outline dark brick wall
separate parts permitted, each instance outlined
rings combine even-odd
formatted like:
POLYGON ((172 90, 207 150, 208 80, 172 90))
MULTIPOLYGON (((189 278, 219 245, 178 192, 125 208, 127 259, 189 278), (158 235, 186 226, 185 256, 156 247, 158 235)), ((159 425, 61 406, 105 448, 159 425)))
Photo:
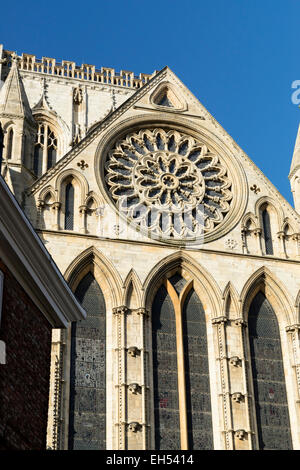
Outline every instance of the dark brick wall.
POLYGON ((6 343, 6 365, 0 364, 0 450, 6 449, 35 450, 46 448, 46 435, 49 388, 51 339, 51 327, 49 323, 5 266, 0 259, 0 268, 4 274, 4 290, 3 295, 2 318, 0 328, 0 339, 6 343))

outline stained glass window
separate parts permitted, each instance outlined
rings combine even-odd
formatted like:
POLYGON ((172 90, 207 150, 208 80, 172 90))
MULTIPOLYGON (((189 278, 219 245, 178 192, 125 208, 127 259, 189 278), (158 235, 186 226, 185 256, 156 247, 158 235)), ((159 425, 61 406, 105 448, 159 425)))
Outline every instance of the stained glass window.
POLYGON ((74 226, 74 188, 71 182, 66 185, 65 194, 65 224, 64 226, 65 230, 73 230, 74 226))
POLYGON ((290 425, 285 382, 279 329, 276 317, 272 307, 262 292, 259 292, 254 299, 250 307, 248 320, 252 371, 254 391, 259 444, 259 449, 272 450, 281 450, 292 449, 292 444, 290 430, 290 425))
POLYGON ((266 254, 270 254, 273 255, 273 247, 272 236, 269 212, 265 208, 262 213, 263 229, 265 244, 265 250, 266 254))
POLYGON ((72 324, 71 365, 70 398, 69 450, 104 450, 106 446, 106 437, 105 433, 106 423, 105 363, 106 325, 106 310, 104 297, 101 288, 90 271, 81 281, 75 291, 75 295, 87 313, 86 319, 72 324))
POLYGON ((180 434, 179 415, 178 392, 177 360, 176 347, 176 330, 174 310, 171 299, 164 286, 161 286, 158 291, 154 300, 152 312, 153 317, 152 332, 153 364, 154 376, 154 404, 155 426, 155 448, 162 450, 175 450, 180 449, 180 434))
POLYGON ((185 366, 186 394, 187 402, 188 433, 189 449, 205 450, 209 450, 213 449, 213 440, 211 407, 208 361, 207 338, 205 316, 203 306, 193 288, 188 294, 182 311, 185 366))

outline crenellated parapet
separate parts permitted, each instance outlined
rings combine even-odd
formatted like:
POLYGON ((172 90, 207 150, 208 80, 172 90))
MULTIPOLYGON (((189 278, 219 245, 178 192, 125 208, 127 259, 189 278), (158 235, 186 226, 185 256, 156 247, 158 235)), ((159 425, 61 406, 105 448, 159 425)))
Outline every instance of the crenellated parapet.
MULTIPOLYGON (((18 62, 18 67, 20 71, 32 72, 60 77, 92 82, 109 85, 129 88, 138 89, 145 85, 156 72, 152 74, 148 74, 140 73, 137 77, 133 72, 124 70, 116 72, 114 68, 101 67, 100 70, 93 65, 85 64, 78 66, 74 61, 63 60, 59 63, 55 58, 44 57, 37 59, 35 55, 23 53, 21 56, 17 56, 18 62)), ((3 69, 11 67, 12 60, 17 54, 12 51, 4 50, 2 59, 3 69)))

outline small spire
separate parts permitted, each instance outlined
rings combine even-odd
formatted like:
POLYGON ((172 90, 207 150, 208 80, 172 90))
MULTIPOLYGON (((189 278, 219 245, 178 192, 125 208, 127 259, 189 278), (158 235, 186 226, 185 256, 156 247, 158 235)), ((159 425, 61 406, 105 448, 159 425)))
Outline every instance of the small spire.
POLYGON ((18 62, 19 58, 16 54, 12 54, 11 59, 12 65, 9 73, 5 81, 3 86, 0 91, 0 113, 3 113, 17 116, 18 117, 23 117, 29 119, 33 121, 31 110, 18 68, 18 62))

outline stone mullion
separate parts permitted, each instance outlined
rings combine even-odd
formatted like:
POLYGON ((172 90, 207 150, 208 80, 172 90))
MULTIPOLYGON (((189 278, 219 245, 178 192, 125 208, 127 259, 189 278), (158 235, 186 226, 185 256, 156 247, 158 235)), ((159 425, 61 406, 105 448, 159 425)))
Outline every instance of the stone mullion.
POLYGON ((212 324, 216 327, 218 351, 219 366, 220 370, 221 390, 221 406, 223 413, 224 427, 223 431, 224 437, 225 450, 233 450, 233 433, 232 416, 230 394, 230 390, 229 375, 227 355, 226 338, 226 328, 227 318, 224 316, 212 319, 212 324))
POLYGON ((188 437, 187 414, 186 392, 185 371, 184 353, 183 336, 181 305, 180 299, 171 283, 167 279, 165 283, 167 291, 171 298, 173 305, 175 314, 176 328, 177 363, 178 385, 179 414, 180 426, 180 432, 181 450, 188 450, 188 437))
POLYGON ((43 150, 42 169, 42 175, 44 175, 47 171, 47 165, 48 147, 48 125, 44 124, 44 137, 43 150))
POLYGON ((280 256, 285 257, 286 257, 285 242, 286 239, 285 234, 283 231, 281 231, 277 233, 278 241, 279 239, 280 249, 280 256))
POLYGON ((246 414, 246 428, 245 432, 248 436, 249 450, 252 450, 255 446, 254 444, 255 440, 253 428, 254 428, 252 415, 251 410, 253 407, 253 398, 251 393, 249 393, 249 382, 248 363, 246 351, 246 341, 245 330, 247 327, 246 321, 241 318, 235 319, 235 324, 239 327, 240 331, 240 342, 242 350, 242 355, 241 359, 243 380, 244 398, 245 402, 246 414))
POLYGON ((81 219, 80 228, 80 232, 83 233, 87 233, 87 213, 88 209, 86 205, 82 205, 79 207, 80 221, 81 219))
POLYGON ((259 228, 258 228, 254 230, 254 233, 257 239, 257 246, 258 252, 261 256, 263 254, 262 243, 262 230, 259 228))
POLYGON ((293 363, 292 365, 294 372, 297 385, 297 397, 296 402, 297 422, 300 422, 300 349, 299 338, 300 324, 294 324, 286 327, 286 331, 290 337, 290 343, 292 351, 293 363))
POLYGON ((56 202, 52 204, 52 210, 54 211, 54 215, 55 221, 53 225, 54 230, 58 230, 60 229, 60 225, 59 221, 60 215, 61 204, 60 202, 56 202))
POLYGON ((118 420, 117 425, 118 431, 117 448, 120 450, 126 450, 126 416, 127 412, 126 407, 126 346, 125 348, 126 339, 125 334, 126 330, 126 316, 127 308, 123 306, 114 309, 113 312, 117 318, 117 336, 118 334, 117 348, 118 362, 117 360, 118 368, 117 399, 118 407, 118 420))
POLYGON ((148 330, 148 313, 145 308, 140 308, 137 312, 140 316, 141 340, 141 382, 142 404, 142 418, 143 440, 143 450, 147 450, 149 440, 148 435, 149 431, 148 414, 147 410, 148 402, 148 394, 149 386, 148 388, 149 378, 147 377, 148 367, 148 351, 146 335, 148 330))
POLYGON ((43 210, 45 206, 45 202, 39 199, 37 202, 37 213, 36 224, 37 228, 42 229, 42 216, 43 210))

